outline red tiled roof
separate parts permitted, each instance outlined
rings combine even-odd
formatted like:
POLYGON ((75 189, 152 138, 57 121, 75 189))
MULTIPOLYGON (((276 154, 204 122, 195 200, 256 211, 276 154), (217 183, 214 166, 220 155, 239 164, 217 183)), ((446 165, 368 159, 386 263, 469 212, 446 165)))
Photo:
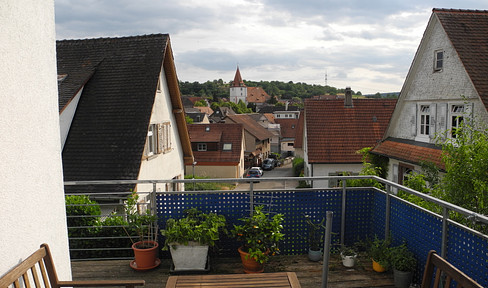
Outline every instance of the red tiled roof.
POLYGON ((457 52, 465 68, 485 106, 488 110, 488 83, 487 79, 488 71, 488 10, 465 10, 443 9, 433 9, 433 13, 437 16, 440 22, 457 52))
POLYGON ((375 146, 382 137, 395 107, 396 99, 353 99, 353 108, 345 108, 343 100, 323 100, 307 99, 305 103, 306 138, 308 151, 308 158, 310 163, 361 163, 361 156, 355 152, 363 148, 375 146))
POLYGON ((417 142, 409 140, 402 140, 393 138, 389 138, 376 146, 371 152, 375 154, 381 155, 415 164, 419 164, 420 161, 426 161, 431 162, 441 169, 445 169, 445 165, 442 161, 442 150, 438 147, 432 144, 419 143, 423 145, 421 145, 417 142))
POLYGON ((270 123, 275 124, 275 119, 274 114, 270 113, 264 113, 263 115, 267 118, 270 123))
POLYGON ((193 151, 194 159, 201 165, 204 163, 221 163, 226 162, 239 163, 241 154, 243 134, 243 124, 238 124, 211 123, 213 124, 188 124, 188 130, 190 137, 190 141, 193 143, 200 143, 204 142, 209 143, 213 143, 218 142, 218 151, 193 151), (223 151, 223 145, 227 143, 233 144, 231 151, 223 151), (209 127, 208 131, 205 130, 209 127))
POLYGON ((286 138, 295 138, 297 126, 298 126, 298 119, 275 119, 275 123, 280 124, 281 136, 281 137, 286 138))
POLYGON ((213 113, 214 111, 209 107, 202 107, 196 106, 198 107, 193 107, 195 108, 199 110, 199 111, 208 115, 214 114, 213 113))
POLYGON ((300 117, 299 115, 297 126, 295 139, 294 144, 294 148, 303 148, 303 136, 304 120, 305 118, 304 113, 300 113, 300 117))
POLYGON ((273 136, 270 132, 263 127, 257 122, 248 115, 244 114, 236 114, 234 115, 227 115, 226 119, 228 119, 234 123, 239 123, 243 124, 244 129, 253 136, 260 141, 270 138, 274 137, 273 136))
POLYGON ((264 103, 270 99, 271 97, 260 87, 247 87, 247 99, 246 99, 248 103, 264 103))

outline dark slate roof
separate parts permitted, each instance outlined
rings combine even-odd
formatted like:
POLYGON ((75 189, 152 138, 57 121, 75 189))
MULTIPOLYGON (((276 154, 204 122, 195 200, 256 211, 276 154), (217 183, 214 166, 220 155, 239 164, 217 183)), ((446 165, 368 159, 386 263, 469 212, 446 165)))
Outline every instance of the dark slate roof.
POLYGON ((308 150, 308 158, 310 163, 361 163, 361 155, 355 152, 363 148, 375 146, 381 139, 386 129, 396 104, 397 99, 353 99, 353 107, 345 107, 344 100, 324 100, 306 99, 305 104, 306 138, 308 150))
POLYGON ((445 166, 442 160, 442 151, 441 147, 433 144, 420 142, 409 140, 389 137, 376 146, 371 152, 371 153, 380 155, 411 163, 418 165, 421 161, 433 162, 439 168, 444 170, 445 166))
POLYGON ((85 84, 62 154, 65 181, 86 180, 104 180, 137 179, 138 175, 157 86, 157 82, 163 62, 165 50, 169 41, 169 36, 165 34, 150 35, 118 38, 107 38, 57 41, 57 62, 58 74, 67 74, 66 78, 59 86, 60 110, 79 88, 85 84))
POLYGON ((488 10, 466 10, 444 9, 433 9, 433 13, 437 16, 440 22, 457 52, 482 101, 487 109, 488 109, 488 51, 488 10))

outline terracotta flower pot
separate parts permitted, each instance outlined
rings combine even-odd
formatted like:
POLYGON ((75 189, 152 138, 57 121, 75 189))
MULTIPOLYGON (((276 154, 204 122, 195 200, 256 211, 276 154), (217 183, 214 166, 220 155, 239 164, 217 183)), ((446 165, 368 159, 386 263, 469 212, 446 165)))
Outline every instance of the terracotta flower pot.
POLYGON ((150 269, 155 267, 157 263, 158 255, 158 243, 154 241, 140 241, 133 244, 132 248, 134 252, 135 262, 137 269, 150 269), (153 246, 148 248, 140 248, 145 246, 153 246))
POLYGON ((264 270, 264 266, 265 265, 258 262, 253 258, 248 256, 251 255, 241 249, 244 247, 240 247, 239 246, 238 251, 240 254, 241 260, 244 268, 244 272, 249 274, 254 273, 262 273, 264 270))

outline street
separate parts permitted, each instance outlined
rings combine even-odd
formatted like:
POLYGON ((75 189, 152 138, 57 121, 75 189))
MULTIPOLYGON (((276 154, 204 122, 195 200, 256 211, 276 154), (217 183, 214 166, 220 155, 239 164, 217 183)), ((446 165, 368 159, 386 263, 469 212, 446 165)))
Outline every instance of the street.
MULTIPOLYGON (((254 190, 267 189, 273 189, 288 188, 286 189, 294 188, 298 185, 298 181, 261 181, 258 183, 254 183, 253 186, 254 190)), ((261 179, 281 177, 293 177, 293 173, 291 161, 289 161, 281 167, 276 167, 272 170, 268 171, 264 171, 263 176, 261 179)), ((240 183, 236 188, 236 190, 248 190, 250 183, 240 183)), ((254 180, 258 180, 255 177, 254 180)))

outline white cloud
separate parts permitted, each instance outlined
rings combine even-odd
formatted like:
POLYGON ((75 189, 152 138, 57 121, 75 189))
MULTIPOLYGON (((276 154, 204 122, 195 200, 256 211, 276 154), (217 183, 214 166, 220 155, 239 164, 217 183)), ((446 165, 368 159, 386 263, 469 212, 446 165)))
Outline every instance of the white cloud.
POLYGON ((378 0, 369 1, 359 0, 213 0, 203 1, 199 0, 177 1, 145 0, 136 1, 126 0, 89 0, 85 1, 65 0, 55 0, 57 39, 124 36, 157 33, 170 33, 179 80, 202 82, 221 78, 225 81, 233 79, 237 62, 240 66, 243 78, 250 80, 275 80, 323 84, 326 68, 329 76, 328 84, 340 88, 350 86, 365 93, 388 92, 399 91, 420 41, 433 7, 442 8, 460 8, 487 9, 482 0, 467 0, 460 3, 453 0, 422 0, 400 1, 378 0))

